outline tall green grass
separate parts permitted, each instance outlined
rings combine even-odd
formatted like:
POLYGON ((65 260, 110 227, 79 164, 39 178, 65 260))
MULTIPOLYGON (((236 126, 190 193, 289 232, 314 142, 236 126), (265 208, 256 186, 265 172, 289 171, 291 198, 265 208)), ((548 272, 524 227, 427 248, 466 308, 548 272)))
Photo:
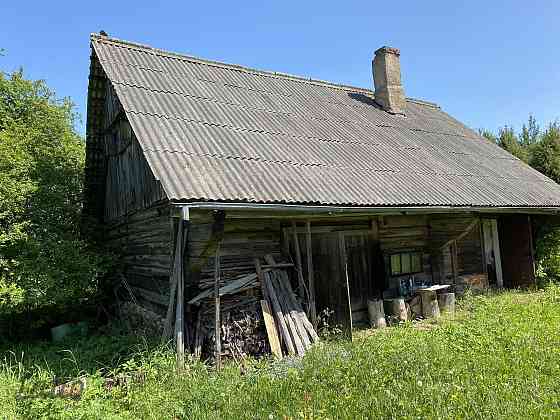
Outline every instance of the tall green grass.
POLYGON ((211 419, 232 418, 492 418, 560 418, 560 287, 550 286, 545 291, 504 293, 465 299, 455 319, 444 319, 431 328, 419 328, 409 325, 373 332, 362 332, 354 342, 325 342, 318 345, 302 359, 248 361, 241 365, 229 364, 218 374, 202 363, 192 361, 183 375, 175 375, 173 354, 166 349, 136 348, 130 356, 122 357, 109 368, 88 370, 88 387, 80 400, 54 398, 49 392, 53 366, 60 362, 51 356, 43 361, 29 348, 32 364, 12 356, 5 359, 0 375, 0 401, 3 415, 9 418, 159 418, 211 419), (135 372, 134 379, 110 390, 104 388, 102 375, 135 372))

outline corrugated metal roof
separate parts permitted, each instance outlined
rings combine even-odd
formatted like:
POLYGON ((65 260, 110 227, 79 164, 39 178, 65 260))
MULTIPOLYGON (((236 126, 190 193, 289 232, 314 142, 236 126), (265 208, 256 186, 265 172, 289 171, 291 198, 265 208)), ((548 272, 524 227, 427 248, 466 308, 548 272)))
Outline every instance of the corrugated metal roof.
POLYGON ((108 78, 112 83, 153 172, 171 200, 198 200, 364 206, 412 206, 549 207, 560 206, 560 186, 457 121, 433 104, 411 99, 407 100, 405 117, 388 113, 376 106, 371 90, 332 84, 188 57, 92 34, 93 48, 108 78))

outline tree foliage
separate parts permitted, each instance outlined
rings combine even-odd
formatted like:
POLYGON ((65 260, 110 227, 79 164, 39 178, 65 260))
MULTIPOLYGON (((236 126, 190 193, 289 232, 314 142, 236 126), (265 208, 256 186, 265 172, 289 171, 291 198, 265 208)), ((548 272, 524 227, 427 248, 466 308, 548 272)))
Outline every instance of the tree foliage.
POLYGON ((9 75, 0 73, 0 313, 13 310, 67 302, 82 297, 95 290, 96 284, 102 265, 102 259, 89 249, 85 241, 80 239, 79 232, 84 162, 84 142, 74 129, 75 115, 70 100, 59 100, 43 81, 31 81, 24 78, 22 70, 9 75))
POLYGON ((557 122, 555 122, 550 124, 547 129, 540 138, 538 142, 534 143, 531 150, 531 157, 530 162, 531 166, 555 181, 560 183, 560 128, 557 122))
MULTIPOLYGON (((517 134, 512 127, 505 126, 499 130, 497 135, 487 130, 479 130, 480 135, 498 145, 556 182, 560 184, 560 126, 558 122, 553 122, 542 132, 533 115, 529 115, 527 124, 523 124, 521 132, 517 134)), ((554 224, 546 223, 537 229, 536 244, 536 261, 538 282, 545 283, 552 281, 560 281, 560 228, 554 224)))

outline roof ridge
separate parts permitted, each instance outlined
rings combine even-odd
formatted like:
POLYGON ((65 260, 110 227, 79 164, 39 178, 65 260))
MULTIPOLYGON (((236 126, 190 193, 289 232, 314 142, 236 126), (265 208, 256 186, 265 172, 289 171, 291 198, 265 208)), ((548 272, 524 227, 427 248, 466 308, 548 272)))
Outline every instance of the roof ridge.
MULTIPOLYGON (((280 72, 258 69, 250 67, 197 57, 186 54, 177 53, 157 48, 148 45, 120 39, 103 35, 96 33, 90 33, 90 40, 105 43, 119 44, 141 50, 147 50, 155 54, 199 63, 219 67, 277 78, 285 79, 305 83, 333 88, 346 91, 352 91, 371 94, 374 98, 375 94, 371 89, 316 79, 280 72)), ((413 103, 439 109, 441 107, 436 103, 406 96, 406 100, 413 103)))

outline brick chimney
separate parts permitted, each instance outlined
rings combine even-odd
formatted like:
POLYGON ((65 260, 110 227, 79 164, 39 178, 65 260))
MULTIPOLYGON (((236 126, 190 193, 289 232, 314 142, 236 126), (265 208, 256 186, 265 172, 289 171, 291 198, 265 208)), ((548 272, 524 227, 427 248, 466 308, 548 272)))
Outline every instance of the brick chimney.
POLYGON ((405 104, 405 96, 403 87, 401 83, 400 64, 400 49, 384 46, 375 51, 375 55, 372 64, 375 92, 375 101, 386 111, 393 114, 404 114, 405 104))

